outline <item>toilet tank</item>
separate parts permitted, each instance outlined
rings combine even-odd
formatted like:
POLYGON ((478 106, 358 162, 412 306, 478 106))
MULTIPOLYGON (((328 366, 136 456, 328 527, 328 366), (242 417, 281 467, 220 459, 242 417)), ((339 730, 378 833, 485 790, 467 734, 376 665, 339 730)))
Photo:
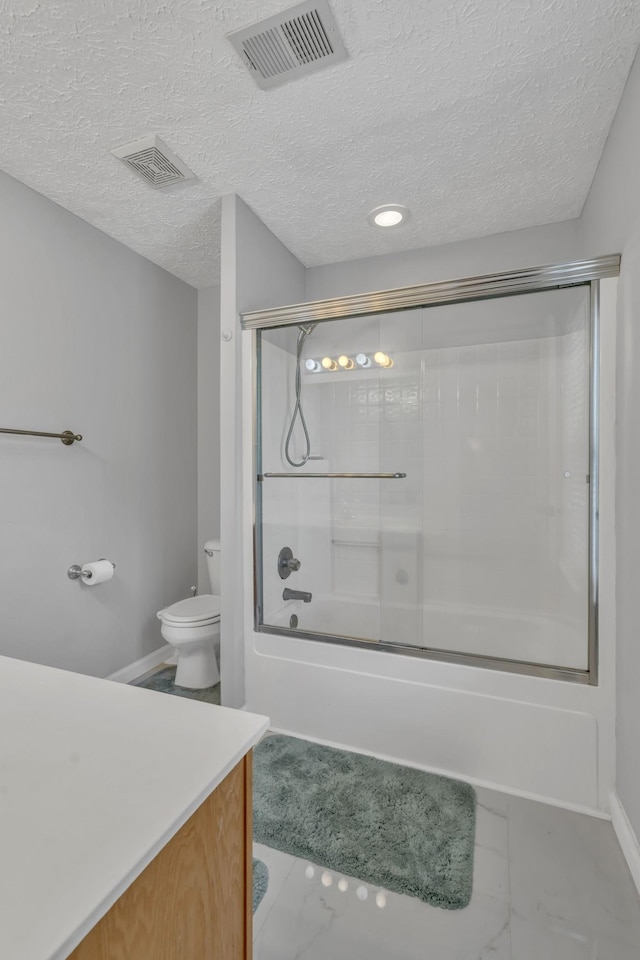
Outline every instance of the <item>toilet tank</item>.
POLYGON ((206 555, 208 572, 211 591, 212 595, 221 595, 221 545, 220 540, 213 539, 206 542, 204 547, 206 555))

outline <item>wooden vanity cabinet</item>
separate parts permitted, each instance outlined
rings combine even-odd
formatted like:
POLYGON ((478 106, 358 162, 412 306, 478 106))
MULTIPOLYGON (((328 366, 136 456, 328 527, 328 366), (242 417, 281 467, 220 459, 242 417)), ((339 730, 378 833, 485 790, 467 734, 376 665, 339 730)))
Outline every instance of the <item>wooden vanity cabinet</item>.
POLYGON ((252 953, 252 819, 251 756, 250 752, 234 768, 87 935, 70 955, 69 960, 250 960, 252 953))

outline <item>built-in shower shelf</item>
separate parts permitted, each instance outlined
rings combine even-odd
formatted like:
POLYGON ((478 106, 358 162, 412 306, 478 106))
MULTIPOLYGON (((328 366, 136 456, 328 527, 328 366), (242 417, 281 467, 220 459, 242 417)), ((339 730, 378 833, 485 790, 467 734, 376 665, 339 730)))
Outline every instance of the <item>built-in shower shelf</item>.
POLYGON ((331 542, 333 546, 379 549, 381 545, 379 541, 372 541, 349 539, 332 538, 331 542))

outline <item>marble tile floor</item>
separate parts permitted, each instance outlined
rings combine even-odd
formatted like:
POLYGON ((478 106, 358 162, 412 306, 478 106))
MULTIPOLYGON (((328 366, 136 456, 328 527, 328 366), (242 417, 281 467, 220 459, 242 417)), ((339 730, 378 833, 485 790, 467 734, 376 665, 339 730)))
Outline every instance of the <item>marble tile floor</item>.
POLYGON ((640 960, 640 900, 609 822, 479 788, 478 801, 473 897, 467 909, 455 911, 440 910, 417 900, 378 889, 255 843, 253 853, 269 866, 269 888, 254 918, 254 960, 640 960))
MULTIPOLYGON (((446 911, 405 896, 381 890, 256 843, 253 854, 268 866, 269 887, 254 917, 254 960, 640 960, 640 899, 609 822, 478 787, 473 899, 465 910, 446 911)), ((179 695, 219 702, 219 685, 207 691, 190 691, 176 687, 164 664, 134 683, 179 695)))

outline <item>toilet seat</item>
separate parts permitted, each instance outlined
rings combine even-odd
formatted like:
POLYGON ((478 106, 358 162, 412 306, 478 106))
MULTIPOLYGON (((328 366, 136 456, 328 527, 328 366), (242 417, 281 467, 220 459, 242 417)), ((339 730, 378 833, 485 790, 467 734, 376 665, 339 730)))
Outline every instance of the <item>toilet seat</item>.
POLYGON ((158 619, 169 625, 184 626, 191 624, 195 626, 202 626, 220 621, 221 605, 221 597, 210 594, 204 594, 179 601, 158 612, 158 619))

